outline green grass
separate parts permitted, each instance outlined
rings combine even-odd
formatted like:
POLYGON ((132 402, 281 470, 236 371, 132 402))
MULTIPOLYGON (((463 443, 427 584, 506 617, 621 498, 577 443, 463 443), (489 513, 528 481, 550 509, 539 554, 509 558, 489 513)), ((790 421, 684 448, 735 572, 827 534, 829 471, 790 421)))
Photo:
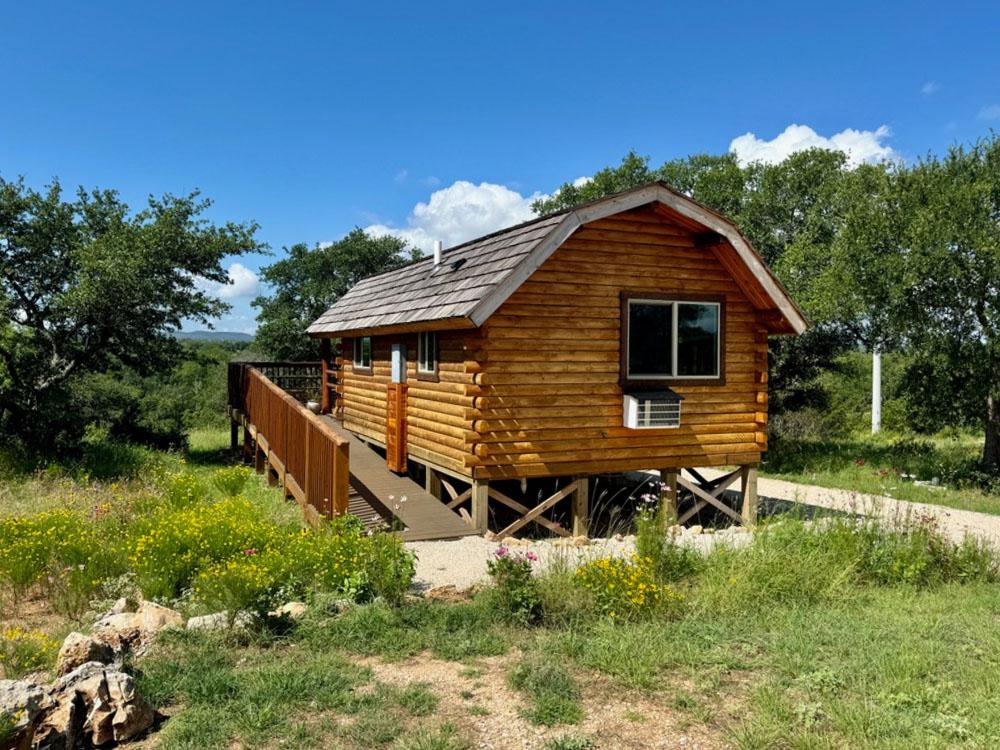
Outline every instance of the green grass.
POLYGON ((982 438, 957 433, 916 439, 911 436, 885 434, 877 436, 861 435, 848 439, 786 443, 774 442, 762 466, 762 476, 800 483, 886 496, 901 500, 925 503, 1000 515, 1000 483, 978 474, 976 466, 982 449, 982 438), (918 481, 940 480, 937 487, 923 486, 904 478, 903 474, 913 475, 918 481))
MULTIPOLYGON (((740 550, 719 549, 697 565, 670 566, 671 585, 685 598, 682 609, 669 621, 654 614, 634 622, 615 622, 597 615, 565 566, 538 582, 545 617, 541 626, 525 627, 499 622, 486 595, 461 603, 416 601, 396 608, 377 602, 334 613, 319 596, 305 619, 287 633, 176 633, 160 637, 149 654, 130 665, 143 695, 170 715, 155 738, 162 749, 300 746, 426 750, 462 750, 470 745, 460 729, 445 722, 439 696, 425 684, 398 687, 378 681, 358 658, 377 656, 392 662, 422 653, 461 663, 460 676, 481 681, 467 699, 488 690, 498 668, 479 659, 500 656, 526 720, 544 726, 571 726, 586 719, 595 691, 632 691, 741 748, 936 748, 1000 746, 1000 591, 995 558, 979 547, 941 547, 926 528, 899 537, 844 522, 809 526, 789 517, 740 550)), ((65 468, 0 481, 0 500, 14 500, 2 513, 28 513, 63 503, 86 509, 112 496, 136 496, 153 491, 152 475, 187 468, 205 482, 227 461, 228 435, 216 429, 193 434, 187 455, 145 453, 144 469, 126 480, 94 480, 65 468)), ((863 441, 868 452, 858 456, 851 444, 809 448, 781 459, 785 478, 809 472, 856 479, 855 489, 868 491, 865 476, 888 464, 916 474, 932 470, 937 450, 863 441), (918 457, 921 466, 899 462, 908 455, 918 457)), ((297 519, 298 510, 256 476, 245 490, 277 515, 297 519)), ((555 730, 545 745, 553 750, 595 747, 599 738, 555 730)), ((622 715, 632 725, 657 730, 644 705, 622 715)), ((487 710, 473 702, 463 708, 472 723, 487 710)), ((954 445, 954 466, 971 448, 954 445)))
POLYGON ((159 748, 169 749, 231 747, 234 742, 250 747, 307 742, 319 747, 334 737, 345 747, 458 747, 461 739, 452 731, 423 733, 423 718, 431 716, 438 707, 438 698, 424 684, 398 688, 374 681, 371 672, 332 650, 315 652, 281 640, 261 640, 229 634, 179 632, 160 637, 151 653, 133 666, 140 691, 160 708, 174 707, 175 714, 158 734, 159 748), (423 744, 410 744, 416 735, 424 736, 423 744))
POLYGON ((581 692, 576 680, 564 664, 551 658, 550 654, 540 651, 536 651, 524 657, 510 672, 510 684, 523 694, 527 704, 522 714, 533 724, 548 726, 579 723, 583 717, 583 710, 580 704, 581 692))

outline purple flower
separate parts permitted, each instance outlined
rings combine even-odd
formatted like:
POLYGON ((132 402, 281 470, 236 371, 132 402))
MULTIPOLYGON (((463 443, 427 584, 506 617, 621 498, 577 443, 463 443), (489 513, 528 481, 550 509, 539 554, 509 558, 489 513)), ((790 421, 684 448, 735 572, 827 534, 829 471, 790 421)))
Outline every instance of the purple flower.
POLYGON ((505 546, 499 546, 494 553, 497 558, 505 558, 508 554, 508 548, 505 546))
POLYGON ((525 556, 527 560, 534 562, 538 560, 538 557, 536 553, 532 551, 528 551, 525 556))

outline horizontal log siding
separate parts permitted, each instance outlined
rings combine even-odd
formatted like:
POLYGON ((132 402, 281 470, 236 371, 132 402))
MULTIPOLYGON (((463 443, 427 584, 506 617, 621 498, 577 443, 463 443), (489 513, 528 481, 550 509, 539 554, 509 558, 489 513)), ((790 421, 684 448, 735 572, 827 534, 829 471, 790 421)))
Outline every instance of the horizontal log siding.
POLYGON ((458 331, 438 333, 439 355, 439 378, 437 382, 417 379, 417 334, 406 334, 372 337, 372 374, 356 373, 349 355, 353 350, 353 340, 344 340, 343 351, 348 355, 344 362, 342 376, 344 428, 384 445, 386 436, 386 388, 391 379, 391 344, 404 343, 407 348, 407 425, 409 454, 422 462, 428 462, 465 474, 470 474, 469 464, 473 457, 473 419, 478 416, 473 405, 478 389, 473 387, 474 370, 478 369, 467 343, 468 333, 458 331))
POLYGON ((766 375, 767 337, 755 310, 711 249, 697 249, 689 233, 665 220, 650 220, 650 216, 623 214, 584 226, 561 247, 487 321, 474 345, 483 370, 474 378, 482 393, 469 404, 479 416, 472 425, 478 437, 472 450, 475 476, 482 478, 564 475, 756 462, 766 445, 767 394, 766 375), (622 427, 622 392, 619 385, 620 297, 621 291, 725 296, 725 385, 675 386, 684 397, 680 429, 632 430, 622 427))

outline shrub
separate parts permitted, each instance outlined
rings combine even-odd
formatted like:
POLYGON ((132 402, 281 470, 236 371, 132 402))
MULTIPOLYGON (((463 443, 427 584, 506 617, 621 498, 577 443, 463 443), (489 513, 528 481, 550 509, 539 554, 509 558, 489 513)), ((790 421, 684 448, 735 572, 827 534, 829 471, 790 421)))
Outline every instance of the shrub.
POLYGON ((65 510, 54 510, 21 517, 11 517, 0 519, 0 577, 18 592, 43 579, 51 569, 62 569, 67 567, 86 566, 95 551, 100 548, 99 541, 82 517, 65 510))
POLYGON ((549 655, 531 654, 522 659, 513 669, 510 674, 511 685, 529 699, 530 705, 524 712, 525 717, 533 723, 548 726, 563 724, 576 724, 584 717, 580 703, 580 690, 574 678, 561 662, 549 655))
POLYGON ((247 549, 242 556, 219 562, 200 570, 193 583, 193 592, 196 599, 212 610, 222 610, 228 613, 231 622, 242 612, 263 616, 279 604, 282 585, 282 562, 280 554, 274 553, 257 554, 255 550, 247 549))
POLYGON ((661 582, 671 582, 694 575, 701 567, 702 557, 696 550, 679 545, 668 534, 668 528, 673 519, 669 518, 667 503, 655 503, 655 496, 647 495, 642 499, 646 500, 636 517, 636 552, 639 558, 649 560, 654 577, 661 582))
POLYGON ((225 497, 234 497, 241 494, 253 473, 251 469, 247 467, 237 466, 221 468, 213 472, 212 482, 218 491, 225 497))
POLYGON ((532 564, 538 559, 533 552, 522 553, 512 553, 508 547, 501 545, 494 551, 494 557, 487 562, 487 570, 493 584, 489 599, 493 609, 501 618, 521 624, 530 624, 538 621, 541 614, 541 601, 537 583, 533 575, 532 564))
POLYGON ((130 558, 140 588, 147 597, 175 598, 189 587, 200 569, 242 555, 246 550, 266 551, 288 536, 280 527, 264 519, 260 510, 249 501, 241 498, 230 498, 216 503, 201 503, 179 509, 168 508, 145 519, 138 529, 133 540, 130 558))
POLYGON ((164 498, 169 506, 175 509, 189 508, 206 499, 207 495, 206 489, 194 474, 187 472, 178 472, 167 476, 164 481, 164 498))
POLYGON ((28 673, 43 670, 53 665, 59 648, 59 643, 45 634, 16 627, 7 627, 0 632, 0 664, 7 679, 16 679, 28 673))
POLYGON ((192 581, 195 599, 210 609, 225 609, 232 616, 239 612, 262 614, 283 601, 294 598, 309 598, 317 591, 331 592, 355 601, 367 601, 378 597, 390 604, 398 604, 409 587, 414 573, 413 555, 404 548, 398 536, 380 533, 366 534, 359 519, 344 516, 318 531, 274 527, 273 537, 257 546, 247 546, 198 569, 192 581))
POLYGON ((578 569, 575 577, 578 584, 593 595, 596 605, 603 614, 614 619, 631 620, 641 618, 655 613, 670 616, 678 611, 682 602, 682 597, 658 581, 654 573, 653 562, 650 558, 643 558, 636 555, 630 559, 614 558, 602 558, 586 563, 578 569))

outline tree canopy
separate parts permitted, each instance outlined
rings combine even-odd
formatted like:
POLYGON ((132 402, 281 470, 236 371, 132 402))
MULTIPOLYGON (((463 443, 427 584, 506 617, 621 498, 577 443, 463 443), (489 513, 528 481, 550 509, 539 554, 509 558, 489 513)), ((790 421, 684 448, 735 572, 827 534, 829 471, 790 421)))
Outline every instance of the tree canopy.
POLYGON ((281 360, 314 359, 318 357, 317 343, 305 335, 306 328, 355 284, 366 277, 397 268, 420 255, 419 250, 408 248, 406 242, 393 236, 371 237, 358 227, 340 241, 311 247, 302 242, 286 249, 286 257, 262 269, 261 276, 273 291, 270 295, 257 297, 252 304, 259 309, 258 317, 257 346, 272 358, 281 360))
POLYGON ((41 192, 27 187, 22 180, 0 182, 0 429, 31 446, 50 445, 54 439, 77 437, 83 426, 72 406, 73 385, 87 375, 123 366, 143 375, 174 365, 181 348, 172 335, 186 319, 207 324, 229 308, 208 290, 208 286, 229 281, 222 259, 262 248, 255 238, 256 224, 212 224, 202 217, 211 203, 198 195, 151 197, 146 208, 133 213, 113 190, 78 191, 74 199, 66 199, 57 180, 41 192))

